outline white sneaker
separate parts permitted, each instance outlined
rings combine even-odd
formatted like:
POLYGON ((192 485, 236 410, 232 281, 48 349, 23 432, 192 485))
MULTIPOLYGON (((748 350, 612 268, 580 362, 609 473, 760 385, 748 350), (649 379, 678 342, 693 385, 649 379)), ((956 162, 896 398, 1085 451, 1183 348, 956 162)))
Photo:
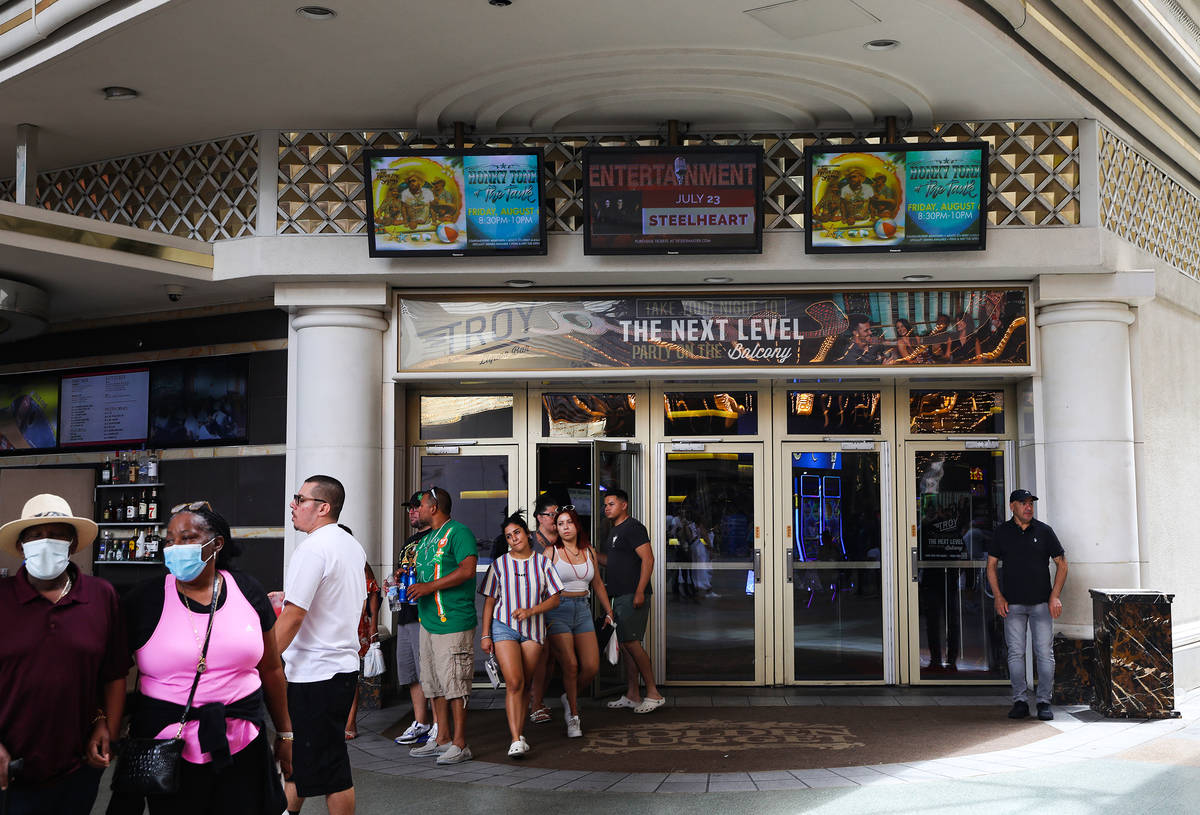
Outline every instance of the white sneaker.
POLYGON ((511 743, 507 755, 511 758, 523 758, 529 750, 529 746, 523 738, 511 743))
POLYGON ((454 746, 452 742, 448 742, 443 745, 439 745, 435 738, 430 738, 425 744, 411 749, 408 754, 413 757, 424 757, 439 756, 447 752, 454 746))
POLYGON ((395 743, 403 745, 410 744, 415 744, 421 741, 423 736, 427 736, 432 727, 415 721, 399 736, 394 739, 395 743))
POLYGON ((459 748, 451 742, 450 748, 440 755, 436 762, 439 765, 452 765, 469 761, 473 759, 473 755, 468 747, 459 748))
POLYGON ((606 703, 606 707, 610 709, 618 709, 627 708, 632 709, 637 707, 640 703, 629 699, 626 695, 622 695, 619 699, 610 701, 606 703))
POLYGON ((581 728, 580 717, 576 715, 567 718, 567 738, 575 738, 582 737, 583 733, 581 728))

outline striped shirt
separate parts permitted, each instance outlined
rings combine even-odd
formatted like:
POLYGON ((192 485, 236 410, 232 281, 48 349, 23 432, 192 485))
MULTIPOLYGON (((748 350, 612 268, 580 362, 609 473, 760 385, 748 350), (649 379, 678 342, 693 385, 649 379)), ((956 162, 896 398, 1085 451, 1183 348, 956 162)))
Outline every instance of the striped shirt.
POLYGON ((523 560, 517 560, 507 553, 496 560, 488 572, 483 588, 483 595, 496 598, 492 617, 512 628, 520 634, 540 643, 544 641, 545 627, 544 614, 537 614, 520 621, 515 620, 512 615, 518 609, 529 609, 539 604, 546 598, 562 591, 562 584, 555 569, 543 555, 535 553, 523 560))

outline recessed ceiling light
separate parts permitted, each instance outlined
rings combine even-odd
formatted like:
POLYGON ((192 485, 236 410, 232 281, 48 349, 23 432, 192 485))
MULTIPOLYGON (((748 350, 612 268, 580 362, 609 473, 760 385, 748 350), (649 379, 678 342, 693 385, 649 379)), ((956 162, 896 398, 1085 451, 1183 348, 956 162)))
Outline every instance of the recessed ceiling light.
POLYGON ((512 5, 512 0, 488 0, 489 4, 496 7, 506 7, 512 5))
POLYGON ((336 15, 335 11, 327 7, 312 5, 309 5, 296 8, 296 13, 303 18, 316 21, 325 21, 333 19, 336 15))
POLYGON ((725 276, 712 276, 704 278, 704 283, 715 284, 727 284, 733 282, 733 278, 725 276))
POLYGON ((525 279, 511 279, 505 281, 505 284, 511 287, 518 288, 528 288, 535 285, 534 281, 525 279))
POLYGON ((137 91, 128 87, 114 86, 103 87, 103 93, 106 100, 125 100, 137 98, 139 95, 137 91))
POLYGON ((866 50, 873 51, 883 51, 892 50, 896 48, 900 45, 899 41, 892 39, 877 39, 866 42, 863 46, 866 50))
POLYGON ((927 274, 910 274, 902 277, 902 280, 909 282, 925 282, 933 279, 933 275, 927 274))

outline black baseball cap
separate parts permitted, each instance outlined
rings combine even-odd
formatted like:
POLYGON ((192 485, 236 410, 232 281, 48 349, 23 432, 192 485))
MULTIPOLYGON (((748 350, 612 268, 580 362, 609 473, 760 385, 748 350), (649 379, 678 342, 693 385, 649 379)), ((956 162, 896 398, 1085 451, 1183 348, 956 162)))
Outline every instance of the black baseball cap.
POLYGON ((1018 489, 1010 492, 1010 503, 1014 502, 1035 501, 1039 500, 1037 496, 1024 489, 1018 489))
POLYGON ((423 493, 424 492, 418 491, 413 493, 409 500, 401 504, 401 506, 411 508, 416 507, 420 504, 423 493))

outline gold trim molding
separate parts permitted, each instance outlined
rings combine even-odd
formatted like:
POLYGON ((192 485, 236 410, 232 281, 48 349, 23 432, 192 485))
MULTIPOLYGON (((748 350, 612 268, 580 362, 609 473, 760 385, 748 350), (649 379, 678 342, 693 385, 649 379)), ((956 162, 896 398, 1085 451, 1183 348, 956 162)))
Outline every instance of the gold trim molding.
POLYGON ((184 249, 39 221, 12 215, 0 214, 0 231, 59 241, 87 247, 138 255, 208 269, 214 269, 214 259, 211 253, 205 253, 184 249))

